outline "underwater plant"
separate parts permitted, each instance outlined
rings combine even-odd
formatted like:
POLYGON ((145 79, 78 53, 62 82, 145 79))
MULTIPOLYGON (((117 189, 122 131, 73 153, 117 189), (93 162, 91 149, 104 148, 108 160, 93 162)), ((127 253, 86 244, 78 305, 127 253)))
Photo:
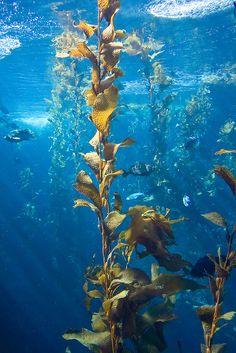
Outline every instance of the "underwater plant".
POLYGON ((98 0, 98 22, 95 26, 86 22, 74 23, 74 27, 83 32, 85 36, 84 41, 80 41, 74 49, 57 53, 58 58, 88 59, 92 67, 92 87, 85 90, 86 103, 91 110, 89 119, 96 131, 94 137, 88 142, 95 149, 91 152, 81 154, 93 174, 93 178, 83 169, 77 175, 74 187, 86 199, 75 199, 75 208, 86 206, 96 213, 98 221, 98 228, 101 235, 102 251, 102 264, 93 264, 86 269, 85 276, 85 283, 83 288, 86 295, 85 304, 91 315, 91 329, 71 330, 64 333, 63 338, 67 340, 76 340, 93 352, 105 353, 140 352, 146 353, 150 352, 157 353, 165 350, 167 346, 163 331, 166 324, 175 318, 173 311, 176 293, 185 290, 197 290, 205 287, 177 272, 189 267, 190 263, 183 259, 181 255, 170 252, 169 247, 175 244, 175 240, 172 229, 172 225, 185 220, 185 218, 174 220, 169 219, 169 209, 163 214, 158 213, 156 208, 138 205, 131 207, 127 211, 123 210, 122 198, 119 192, 114 193, 114 205, 111 204, 111 186, 114 180, 125 172, 121 169, 116 169, 117 153, 120 148, 125 148, 134 144, 134 140, 128 137, 123 142, 115 143, 109 140, 111 125, 118 103, 119 91, 113 82, 124 74, 118 66, 120 55, 124 47, 122 40, 125 36, 124 30, 116 30, 114 22, 120 7, 120 0, 98 0), (150 255, 158 262, 151 265, 151 277, 143 269, 132 265, 135 253, 138 258, 144 258, 150 255), (97 47, 87 45, 88 39, 97 36, 97 47), (167 272, 163 273, 159 272, 159 266, 164 268, 167 272), (99 305, 94 305, 93 300, 97 301, 99 305), (129 218, 130 225, 125 226, 129 218))
MULTIPOLYGON (((224 352, 225 344, 214 344, 215 334, 226 324, 220 325, 221 320, 226 321, 232 320, 236 313, 235 311, 224 313, 222 311, 224 288, 232 270, 236 265, 236 252, 233 248, 233 242, 236 231, 236 222, 231 231, 228 224, 221 214, 214 212, 209 212, 211 213, 202 214, 202 216, 214 224, 225 229, 226 235, 226 246, 227 250, 226 255, 222 256, 220 247, 218 250, 218 256, 208 255, 209 258, 215 266, 214 274, 208 274, 210 288, 214 304, 212 305, 205 305, 197 308, 197 315, 201 321, 204 334, 205 344, 201 346, 201 353, 220 353, 224 352)), ((236 179, 232 173, 225 167, 217 165, 215 168, 214 173, 223 179, 231 190, 234 196, 236 196, 236 179)))

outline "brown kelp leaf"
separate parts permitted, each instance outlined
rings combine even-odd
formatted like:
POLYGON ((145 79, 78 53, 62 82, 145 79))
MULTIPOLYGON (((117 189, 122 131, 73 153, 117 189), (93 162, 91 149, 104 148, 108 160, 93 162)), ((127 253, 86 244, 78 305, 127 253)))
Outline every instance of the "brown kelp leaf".
POLYGON ((140 285, 146 285, 151 283, 149 276, 143 271, 137 268, 127 268, 126 270, 122 270, 115 279, 111 282, 111 286, 118 285, 116 284, 129 285, 135 285, 133 284, 140 285))
POLYGON ((92 120, 98 130, 105 135, 107 135, 109 129, 109 125, 112 113, 113 113, 117 105, 118 101, 118 90, 115 86, 111 86, 102 93, 98 94, 95 101, 91 117, 92 120))
POLYGON ((111 352, 111 344, 110 333, 109 331, 99 332, 93 332, 86 329, 82 329, 81 331, 68 331, 64 333, 62 337, 66 340, 76 340, 93 352, 98 353, 96 352, 109 353, 111 352))
MULTIPOLYGON (((226 344, 213 344, 211 347, 211 349, 212 353, 224 353, 226 348, 226 344)), ((201 353, 207 353, 207 348, 206 346, 202 344, 201 347, 201 353)))
POLYGON ((110 234, 114 232, 116 228, 117 228, 122 224, 126 217, 126 214, 121 214, 120 212, 116 211, 111 211, 107 216, 104 221, 105 229, 108 234, 110 234))
POLYGON ((97 26, 93 25, 91 25, 85 22, 86 21, 82 21, 78 24, 77 25, 74 21, 73 26, 76 28, 82 30, 85 34, 87 38, 88 38, 94 35, 94 34, 97 30, 97 26))
POLYGON ((92 316, 91 325, 94 332, 101 332, 108 331, 108 325, 109 327, 106 316, 102 313, 94 313, 92 316))
POLYGON ((96 56, 87 46, 84 42, 80 42, 79 44, 78 42, 77 48, 70 51, 70 53, 69 53, 71 57, 82 57, 87 58, 94 64, 92 65, 96 65, 96 56))
POLYGON ((96 207, 100 210, 101 210, 102 206, 102 202, 98 191, 96 187, 94 185, 91 178, 90 177, 85 171, 82 171, 78 173, 76 180, 76 184, 73 185, 77 191, 78 191, 87 197, 91 200, 92 200, 96 207))
POLYGON ((84 159, 85 161, 89 166, 92 170, 98 179, 100 168, 101 170, 102 171, 105 166, 106 162, 104 160, 100 160, 100 159, 99 155, 95 152, 91 152, 84 154, 85 153, 80 153, 84 159))
POLYGON ((216 165, 215 168, 214 173, 219 176, 227 183, 231 190, 234 196, 235 195, 236 197, 236 179, 234 175, 226 168, 224 166, 216 165))
POLYGON ((73 206, 74 208, 81 207, 86 206, 84 207, 89 207, 92 211, 96 212, 96 213, 99 217, 99 218, 101 217, 101 213, 99 209, 93 204, 85 200, 81 199, 74 199, 74 201, 75 205, 73 206))
POLYGON ((95 289, 94 290, 88 291, 87 290, 87 295, 89 298, 96 299, 102 299, 103 297, 103 295, 99 290, 95 289))
POLYGON ((84 94, 87 102, 88 107, 89 106, 93 106, 96 99, 96 93, 95 93, 93 88, 91 89, 85 90, 84 94))
POLYGON ((126 298, 129 292, 128 290, 124 290, 122 291, 116 295, 111 298, 104 301, 103 304, 103 308, 106 313, 109 313, 112 303, 116 302, 114 301, 119 301, 121 299, 126 298))
POLYGON ((91 140, 90 139, 89 144, 93 147, 94 147, 95 150, 97 150, 97 147, 100 141, 100 132, 97 130, 95 134, 91 140))
POLYGON ((104 156, 105 160, 113 160, 117 152, 120 147, 127 147, 133 144, 134 144, 135 141, 134 140, 130 138, 126 138, 125 140, 118 144, 110 143, 106 143, 104 146, 104 156))
POLYGON ((228 312, 224 314, 222 314, 219 318, 218 316, 218 320, 223 320, 230 321, 234 318, 236 313, 235 311, 230 311, 232 312, 228 312))
POLYGON ((120 55, 121 50, 119 49, 113 49, 109 50, 106 50, 102 56, 103 65, 105 68, 107 72, 111 71, 116 65, 119 61, 120 55))
POLYGON ((122 210, 123 205, 121 197, 119 193, 117 192, 115 192, 113 193, 114 197, 114 211, 118 211, 121 212, 122 210))
POLYGON ((104 90, 109 88, 113 83, 116 77, 116 76, 114 73, 112 74, 111 75, 106 77, 105 79, 101 80, 100 84, 99 88, 100 86, 100 92, 103 92, 104 90))
POLYGON ((116 36, 115 30, 114 27, 114 19, 116 12, 114 12, 111 17, 110 22, 110 23, 106 29, 102 32, 102 42, 107 44, 108 43, 113 42, 116 36))
POLYGON ((179 275, 171 274, 161 273, 158 277, 153 283, 159 288, 163 289, 163 294, 170 295, 172 295, 184 290, 190 290, 194 291, 200 289, 206 288, 206 287, 190 279, 185 278, 183 275, 179 275))
POLYGON ((212 327, 213 319, 215 308, 215 306, 201 306, 196 309, 197 314, 202 324, 203 330, 205 335, 209 334, 210 331, 212 327))
POLYGON ((205 218, 216 225, 221 226, 219 227, 227 228, 227 223, 226 221, 219 213, 215 212, 209 212, 211 213, 202 214, 201 216, 205 218))
POLYGON ((117 170, 119 171, 115 171, 111 173, 106 174, 102 181, 101 185, 100 186, 100 193, 101 197, 102 197, 104 193, 107 186, 111 184, 115 177, 116 179, 116 177, 121 175, 125 172, 122 170, 117 170))
POLYGON ((129 215, 131 216, 132 220, 131 226, 128 228, 124 235, 126 240, 130 246, 136 246, 138 243, 146 247, 146 253, 152 255, 156 258, 160 265, 165 267, 168 271, 178 271, 183 268, 190 266, 188 262, 182 259, 180 255, 176 254, 172 254, 168 251, 167 246, 170 245, 175 244, 174 238, 169 220, 162 215, 156 213, 156 211, 152 208, 144 206, 137 206, 129 208, 129 215))
POLYGON ((98 0, 98 4, 102 14, 102 18, 104 18, 105 17, 108 22, 109 23, 110 23, 111 17, 115 12, 117 12, 120 7, 120 0, 98 0))
POLYGON ((220 149, 219 151, 215 152, 215 155, 220 155, 227 154, 236 153, 236 150, 232 150, 220 149))

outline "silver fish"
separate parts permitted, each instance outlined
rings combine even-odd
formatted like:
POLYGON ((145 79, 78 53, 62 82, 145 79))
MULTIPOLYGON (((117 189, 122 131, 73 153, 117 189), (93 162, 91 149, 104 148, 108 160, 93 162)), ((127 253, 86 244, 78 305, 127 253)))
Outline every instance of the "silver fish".
POLYGON ((126 200, 130 201, 133 200, 141 199, 141 198, 145 197, 145 194, 140 192, 136 193, 134 193, 126 197, 126 200))
POLYGON ((184 195, 182 201, 185 207, 189 207, 191 204, 191 200, 189 196, 188 195, 184 195))

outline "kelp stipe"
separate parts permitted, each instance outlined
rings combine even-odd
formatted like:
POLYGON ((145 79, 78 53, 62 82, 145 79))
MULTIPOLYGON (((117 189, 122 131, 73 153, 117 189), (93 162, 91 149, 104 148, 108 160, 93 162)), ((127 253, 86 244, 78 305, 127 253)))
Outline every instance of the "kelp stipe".
MULTIPOLYGON (((236 251, 232 249, 234 237, 236 232, 236 222, 231 230, 225 219, 217 212, 210 212, 212 213, 203 214, 202 216, 216 225, 225 228, 226 234, 226 241, 227 251, 226 256, 222 256, 220 248, 219 247, 217 259, 214 255, 208 255, 209 259, 215 264, 215 275, 209 275, 209 281, 212 297, 214 301, 214 305, 208 306, 202 306, 197 309, 197 314, 202 324, 204 334, 205 344, 201 346, 201 353, 223 353, 225 350, 225 344, 215 344, 213 343, 215 336, 219 329, 225 325, 220 326, 220 320, 227 321, 232 320, 236 312, 234 311, 222 313, 223 295, 224 288, 226 281, 227 281, 232 270, 236 265, 236 251)), ((236 179, 232 173, 226 168, 222 166, 215 166, 214 173, 222 178, 230 188, 234 196, 236 196, 236 179)))
POLYGON ((99 265, 93 265, 87 268, 85 275, 85 283, 83 288, 86 294, 85 302, 87 309, 91 311, 91 302, 94 298, 100 302, 100 309, 92 314, 91 324, 92 330, 83 329, 79 331, 68 331, 62 336, 67 340, 77 340, 91 351, 102 353, 115 353, 132 352, 126 346, 126 339, 130 340, 135 350, 143 353, 164 351, 167 346, 163 334, 164 327, 167 322, 174 319, 173 309, 175 301, 175 294, 183 290, 196 290, 204 287, 191 280, 186 278, 182 275, 166 273, 159 273, 159 268, 157 264, 153 264, 151 268, 151 277, 139 268, 131 267, 134 251, 141 259, 151 254, 161 266, 173 273, 190 266, 179 254, 172 254, 168 247, 176 243, 172 230, 172 225, 185 219, 172 220, 168 217, 170 210, 166 209, 166 215, 158 214, 154 207, 138 206, 131 207, 128 212, 124 212, 120 193, 114 192, 114 207, 110 203, 110 187, 115 178, 123 174, 123 170, 116 170, 115 165, 118 148, 131 146, 134 142, 130 137, 119 143, 108 142, 111 121, 114 115, 118 102, 118 89, 114 84, 115 79, 124 74, 117 66, 123 46, 121 41, 125 36, 124 30, 115 30, 114 19, 120 7, 120 0, 98 0, 98 21, 97 25, 90 25, 83 21, 78 24, 74 23, 75 27, 83 31, 87 39, 96 35, 98 39, 96 52, 84 41, 78 43, 75 49, 57 54, 58 58, 72 57, 75 61, 78 58, 86 58, 90 61, 92 68, 92 87, 86 90, 87 105, 91 108, 90 120, 96 129, 95 135, 89 142, 95 151, 81 154, 93 173, 96 180, 96 185, 90 176, 83 170, 78 173, 74 188, 88 199, 76 199, 74 207, 86 206, 96 213, 98 220, 98 228, 101 234, 103 263, 99 265), (131 220, 131 225, 125 230, 119 231, 121 225, 128 216, 131 220), (156 296, 161 300, 150 307, 143 309, 156 296), (137 249, 138 244, 145 248, 141 253, 137 249), (102 25, 108 23, 102 31, 102 25))

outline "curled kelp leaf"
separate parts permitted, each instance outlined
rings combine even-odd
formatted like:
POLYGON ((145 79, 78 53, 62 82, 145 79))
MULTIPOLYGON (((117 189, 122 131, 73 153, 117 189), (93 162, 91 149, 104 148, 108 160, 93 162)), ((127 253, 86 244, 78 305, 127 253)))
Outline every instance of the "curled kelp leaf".
MULTIPOLYGON (((226 349, 226 344, 222 343, 224 344, 213 344, 211 347, 211 352, 214 353, 225 353, 226 349)), ((206 346, 202 344, 201 347, 201 353, 207 353, 208 351, 206 346)))
POLYGON ((98 353, 96 352, 109 353, 111 352, 111 342, 110 333, 109 331, 99 332, 93 332, 86 329, 82 329, 81 331, 73 331, 75 330, 68 331, 63 334, 63 338, 66 340, 76 340, 93 352, 98 353))
POLYGON ((85 34, 87 38, 89 38, 95 34, 97 30, 97 26, 86 23, 88 22, 82 21, 78 24, 75 22, 73 24, 74 28, 82 30, 85 34))
POLYGON ((108 22, 109 23, 110 23, 111 17, 114 13, 118 11, 120 7, 120 0, 98 0, 98 4, 102 15, 101 18, 105 18, 108 22))
POLYGON ((175 244, 174 238, 170 223, 163 215, 157 214, 155 210, 152 208, 144 206, 137 206, 129 208, 129 215, 131 216, 132 220, 131 226, 125 231, 124 235, 127 242, 130 246, 136 246, 138 243, 146 247, 146 254, 150 254, 154 256, 158 261, 160 266, 164 266, 167 270, 172 271, 177 271, 183 268, 190 266, 190 263, 182 259, 180 255, 176 254, 172 254, 167 250, 167 246, 170 245, 175 244))
POLYGON ((123 205, 121 197, 119 193, 117 192, 115 192, 113 193, 114 197, 114 207, 113 205, 114 211, 116 211, 121 212, 122 210, 123 205))
POLYGON ((126 214, 121 214, 120 212, 116 211, 111 211, 107 216, 104 221, 104 224, 106 233, 111 234, 122 224, 126 217, 126 214))
POLYGON ((96 213, 99 217, 99 218, 101 217, 101 213, 99 209, 93 204, 85 200, 81 199, 74 199, 74 201, 75 205, 73 206, 74 208, 81 207, 89 207, 92 211, 96 212, 96 213))
POLYGON ((95 150, 97 150, 97 146, 99 145, 100 139, 100 132, 97 130, 95 134, 89 142, 89 144, 93 147, 94 147, 95 150))
POLYGON ((85 153, 80 153, 86 162, 92 170, 98 179, 100 171, 102 172, 103 168, 104 168, 106 163, 105 161, 100 159, 99 155, 95 152, 91 152, 84 154, 85 153))
POLYGON ((143 271, 137 268, 128 268, 125 270, 120 271, 118 275, 111 283, 111 287, 112 287, 118 284, 127 285, 146 285, 151 283, 149 276, 143 271))
POLYGON ((106 143, 104 146, 104 156, 105 160, 113 160, 117 152, 120 147, 127 147, 133 144, 134 144, 135 141, 133 139, 129 138, 125 139, 125 140, 118 144, 110 143, 106 143))
POLYGON ((110 23, 106 29, 102 32, 102 42, 106 44, 112 42, 113 42, 116 37, 116 33, 114 27, 114 19, 116 12, 114 12, 111 17, 110 22, 110 23))
POLYGON ((109 323, 108 324, 107 318, 104 313, 100 313, 94 313, 92 316, 91 325, 94 332, 103 332, 108 331, 109 323))
POLYGON ((224 166, 216 165, 215 168, 214 173, 222 178, 227 184, 230 188, 234 196, 236 196, 236 179, 234 175, 225 167, 224 166))
POLYGON ((110 49, 112 50, 108 50, 104 51, 103 55, 102 56, 102 61, 103 65, 107 72, 111 71, 117 64, 119 61, 121 50, 119 49, 110 49))
POLYGON ((209 333, 211 329, 213 321, 214 314, 215 310, 215 306, 201 306, 196 309, 196 312, 202 324, 203 330, 205 335, 209 333))
POLYGON ((202 214, 201 216, 208 220, 216 225, 221 226, 219 227, 227 228, 227 223, 225 219, 220 214, 216 212, 209 212, 211 213, 202 214))
POLYGON ((96 60, 96 55, 90 50, 84 42, 80 42, 79 44, 78 42, 77 48, 73 49, 69 52, 69 55, 72 57, 83 57, 88 59, 94 64, 92 65, 96 65, 97 59, 96 60))
POLYGON ((101 183, 100 188, 100 193, 101 197, 103 196, 105 191, 106 187, 110 186, 112 182, 114 179, 115 178, 123 174, 124 172, 123 170, 119 170, 117 171, 116 171, 106 174, 101 183))
POLYGON ((96 96, 96 94, 93 88, 87 90, 86 89, 84 93, 87 103, 88 106, 93 106, 95 102, 97 94, 96 96))
POLYGON ((98 94, 95 101, 91 117, 92 120, 98 130, 105 135, 107 135, 109 130, 109 126, 112 114, 116 108, 118 101, 118 90, 115 86, 111 86, 102 93, 98 94))
POLYGON ((94 185, 91 178, 90 177, 85 171, 82 171, 78 173, 76 180, 76 184, 73 185, 77 191, 78 191, 87 197, 91 200, 92 200, 96 207, 101 211, 102 206, 102 202, 98 191, 96 187, 94 185))

